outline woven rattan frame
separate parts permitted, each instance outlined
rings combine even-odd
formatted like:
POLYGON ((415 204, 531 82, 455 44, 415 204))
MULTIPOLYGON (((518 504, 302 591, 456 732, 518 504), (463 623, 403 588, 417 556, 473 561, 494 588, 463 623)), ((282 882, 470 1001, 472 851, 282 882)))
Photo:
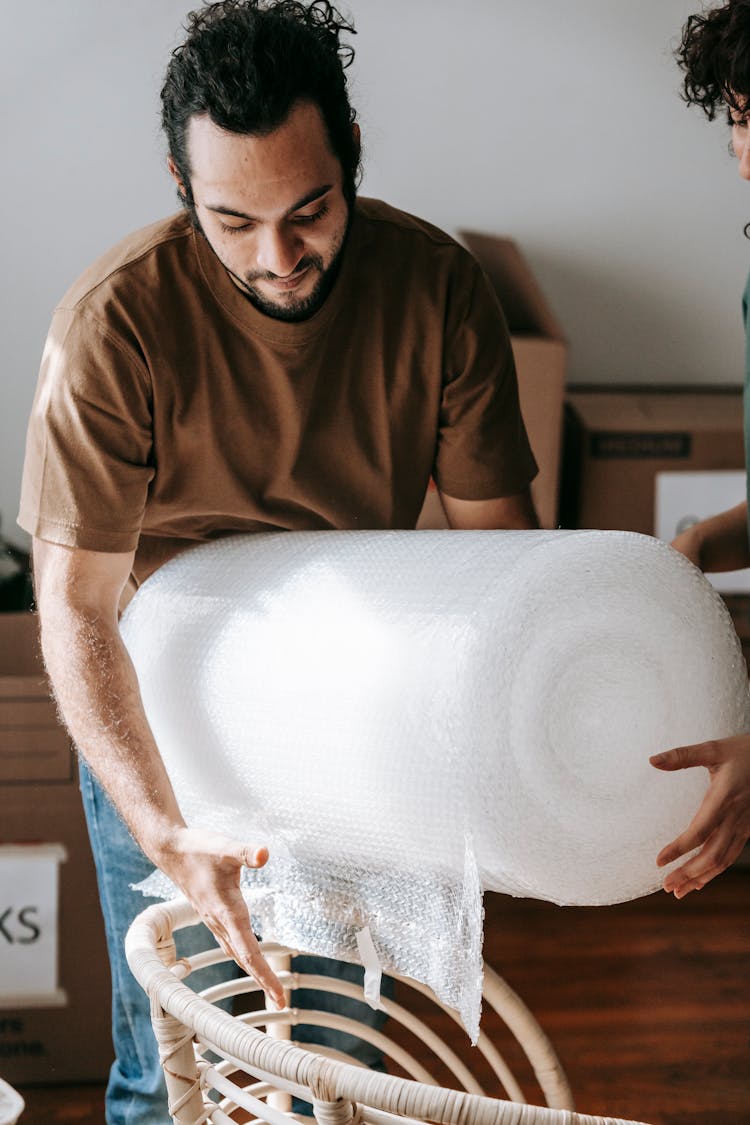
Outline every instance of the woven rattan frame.
MULTIPOLYGON (((290 1094, 312 1103, 318 1125, 415 1125, 420 1121, 446 1125, 644 1125, 575 1113, 568 1083, 552 1045, 522 1001, 495 972, 485 965, 484 1002, 496 1011, 523 1048, 548 1104, 544 1107, 525 1104, 520 1087, 486 1034, 481 1036, 478 1047, 513 1101, 486 1097, 468 1069, 455 1055, 448 1044, 399 1004, 384 1002, 390 1016, 406 1025, 452 1070, 464 1091, 437 1086, 427 1070, 387 1036, 330 1013, 267 1010, 236 1018, 214 1005, 215 1000, 258 989, 248 977, 197 994, 183 982, 192 971, 227 959, 216 947, 185 960, 176 959, 173 931, 196 923, 194 909, 183 899, 149 907, 133 922, 126 939, 126 954, 132 971, 151 999, 152 1020, 166 1079, 172 1119, 176 1125, 231 1125, 237 1105, 270 1125, 289 1125, 290 1094), (371 1072, 329 1049, 304 1050, 288 1041, 292 1025, 301 1022, 349 1030, 383 1048, 414 1080, 371 1072), (231 1077, 238 1070, 252 1077, 252 1085, 241 1087, 231 1077), (217 1090, 224 1100, 218 1104, 207 1097, 208 1091, 217 1090), (204 1058, 208 1050, 224 1060, 218 1064, 204 1058)), ((287 969, 290 951, 272 944, 262 945, 286 988, 320 987, 362 999, 359 987, 329 978, 298 976, 287 969)), ((408 980, 408 984, 433 998, 430 991, 408 980)))

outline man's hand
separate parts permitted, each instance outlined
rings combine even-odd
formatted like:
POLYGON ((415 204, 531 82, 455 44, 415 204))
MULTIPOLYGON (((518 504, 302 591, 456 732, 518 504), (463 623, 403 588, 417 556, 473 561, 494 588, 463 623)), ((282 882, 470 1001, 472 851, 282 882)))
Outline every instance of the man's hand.
POLYGON ((650 757, 651 764, 660 769, 670 771, 702 766, 709 770, 710 786, 695 816, 684 832, 662 850, 657 857, 657 866, 665 866, 696 848, 701 849, 684 864, 669 873, 663 882, 664 889, 680 899, 692 891, 700 889, 729 866, 738 856, 750 836, 750 735, 745 734, 725 739, 681 747, 650 757))
POLYGON ((181 889, 227 953, 264 987, 278 1005, 284 1006, 283 987, 263 958, 251 929, 248 911, 239 889, 242 866, 262 866, 268 858, 265 848, 250 847, 217 834, 186 827, 143 708, 137 677, 118 630, 117 608, 132 566, 133 553, 112 554, 73 549, 36 539, 34 545, 36 594, 40 612, 43 652, 58 704, 73 739, 145 854, 181 889))
POLYGON ((176 830, 160 849, 156 861, 159 867, 179 888, 191 903, 226 953, 262 986, 279 1008, 285 1007, 284 989, 263 957, 258 943, 252 931, 247 907, 239 888, 243 866, 261 868, 268 860, 267 848, 248 846, 221 834, 207 830, 185 827, 176 830))

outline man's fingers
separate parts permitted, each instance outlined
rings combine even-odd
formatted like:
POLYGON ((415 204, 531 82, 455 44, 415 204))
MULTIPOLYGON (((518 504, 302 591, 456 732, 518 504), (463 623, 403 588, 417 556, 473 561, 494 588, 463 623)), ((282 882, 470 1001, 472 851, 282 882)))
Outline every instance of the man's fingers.
POLYGON ((257 940, 252 932, 246 905, 240 894, 234 910, 230 909, 229 903, 223 913, 204 916, 204 920, 224 951, 229 956, 254 979, 272 999, 278 1008, 284 1008, 286 1003, 283 986, 264 958, 257 940))
POLYGON ((257 868, 264 866, 268 860, 269 854, 267 847, 260 845, 250 845, 219 834, 212 833, 205 838, 198 840, 202 852, 216 859, 229 859, 242 866, 257 868))
POLYGON ((234 944, 234 959, 261 987, 268 994, 279 1010, 287 1006, 283 986, 263 956, 254 935, 250 934, 251 943, 239 938, 234 944))
POLYGON ((245 867, 262 867, 269 862, 269 848, 252 844, 238 844, 233 841, 231 845, 222 849, 222 855, 245 867))
POLYGON ((256 942, 254 948, 249 948, 239 951, 238 962, 257 982, 270 997, 277 1008, 282 1009, 287 1005, 283 986, 263 956, 256 942))
POLYGON ((248 850, 248 857, 245 861, 246 866, 259 868, 263 866, 267 863, 269 856, 268 850, 265 846, 262 846, 248 850))
POLYGON ((173 850, 163 867, 191 902, 226 954, 238 963, 267 992, 278 1007, 285 1007, 284 989, 263 957, 252 929, 248 908, 240 890, 242 866, 256 868, 264 865, 270 856, 265 846, 250 845, 213 831, 186 827, 179 833, 173 850))

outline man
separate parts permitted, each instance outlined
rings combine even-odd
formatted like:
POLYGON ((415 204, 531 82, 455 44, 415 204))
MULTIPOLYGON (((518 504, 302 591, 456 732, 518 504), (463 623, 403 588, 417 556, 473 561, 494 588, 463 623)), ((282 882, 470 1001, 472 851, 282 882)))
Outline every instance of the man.
MULTIPOLYGON (((698 848, 697 853, 668 875, 663 886, 678 898, 700 888, 729 866, 738 856, 750 836, 750 734, 696 745, 677 748, 651 758, 657 768, 668 770, 705 766, 710 773, 710 788, 695 817, 683 833, 660 852, 657 862, 663 866, 698 848)), ((741 177, 750 179, 750 0, 731 0, 725 5, 690 17, 684 27, 677 58, 684 72, 684 101, 701 106, 710 121, 718 111, 726 111, 732 134, 732 147, 741 177)), ((748 537, 748 506, 745 502, 680 534, 672 544, 701 569, 712 572, 750 567, 750 543, 748 537)), ((750 451, 750 359, 749 278, 743 302, 748 348, 745 390, 745 447, 750 451)))
POLYGON ((147 575, 179 550, 218 536, 256 530, 413 527, 432 473, 452 528, 527 528, 537 525, 527 486, 536 471, 521 419, 511 349, 501 310, 477 264, 453 240, 429 225, 377 202, 355 200, 361 138, 347 94, 341 31, 351 30, 328 4, 223 0, 190 16, 187 40, 172 56, 161 97, 170 165, 185 211, 126 239, 85 273, 55 310, 31 418, 19 521, 32 535, 44 654, 63 716, 86 762, 82 785, 99 878, 115 985, 114 1024, 117 1058, 108 1087, 108 1123, 162 1122, 167 1117, 161 1078, 147 1024, 148 1006, 129 981, 120 946, 128 923, 145 902, 126 888, 154 864, 186 894, 229 955, 282 1005, 281 985, 260 954, 238 886, 242 866, 260 866, 268 858, 262 841, 240 841, 186 827, 144 714, 134 673, 118 632, 118 606, 147 575), (102 787, 141 848, 132 846, 102 787))

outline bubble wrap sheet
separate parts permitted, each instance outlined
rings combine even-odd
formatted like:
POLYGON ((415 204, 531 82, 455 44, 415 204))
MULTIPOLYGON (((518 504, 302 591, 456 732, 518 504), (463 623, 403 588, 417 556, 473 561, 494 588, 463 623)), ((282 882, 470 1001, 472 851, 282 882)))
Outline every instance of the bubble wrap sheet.
MULTIPOLYGON (((197 548, 168 563, 143 585, 123 617, 122 632, 139 677, 145 708, 187 822, 270 847, 271 859, 263 872, 246 872, 245 891, 261 935, 315 953, 357 960, 356 933, 368 925, 383 966, 423 981, 459 1012, 472 1038, 478 1034, 481 995, 482 889, 570 904, 606 904, 650 893, 662 883, 654 856, 690 821, 707 786, 706 770, 658 773, 648 755, 673 746, 750 730, 746 668, 729 615, 712 587, 691 564, 656 539, 621 532, 328 532, 237 536, 197 548)), ((158 872, 142 888, 166 896, 175 890, 158 872)))

